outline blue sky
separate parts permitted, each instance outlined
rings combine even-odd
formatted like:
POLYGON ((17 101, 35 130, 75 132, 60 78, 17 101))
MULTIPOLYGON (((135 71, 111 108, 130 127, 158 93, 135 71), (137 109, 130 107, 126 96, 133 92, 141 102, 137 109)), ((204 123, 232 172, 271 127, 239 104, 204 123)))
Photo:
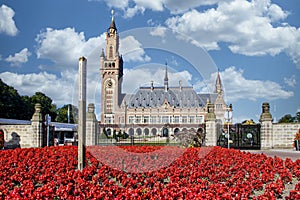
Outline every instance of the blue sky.
POLYGON ((189 0, 185 1, 177 0, 126 0, 122 1, 107 0, 19 1, 0 1, 0 78, 6 83, 14 87, 22 95, 33 95, 36 91, 40 91, 51 97, 58 107, 70 103, 77 104, 77 61, 80 56, 86 56, 88 60, 88 102, 96 103, 96 112, 99 112, 100 95, 99 56, 104 45, 105 33, 109 25, 113 8, 121 43, 120 51, 123 55, 125 65, 124 92, 132 92, 141 85, 147 85, 152 79, 157 84, 162 84, 164 64, 167 60, 170 71, 170 81, 173 85, 182 79, 186 85, 193 85, 198 92, 209 92, 215 80, 215 73, 219 70, 224 88, 227 104, 232 103, 234 107, 233 115, 235 123, 251 118, 258 122, 262 102, 270 102, 272 115, 276 121, 285 114, 295 114, 300 108, 299 80, 300 70, 300 6, 297 0, 189 0), (176 42, 169 38, 177 38, 176 42))

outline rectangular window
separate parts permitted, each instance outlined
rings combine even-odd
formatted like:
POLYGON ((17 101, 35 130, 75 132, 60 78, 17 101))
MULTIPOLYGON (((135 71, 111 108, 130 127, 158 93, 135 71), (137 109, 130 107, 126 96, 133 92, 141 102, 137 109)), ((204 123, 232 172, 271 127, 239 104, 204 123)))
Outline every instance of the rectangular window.
POLYGON ((169 123, 169 116, 162 116, 162 123, 165 123, 163 124, 168 123, 169 123))
POLYGON ((157 122, 158 124, 161 123, 161 116, 157 116, 157 122))
POLYGON ((119 123, 124 124, 124 117, 119 117, 119 123))
POLYGON ((149 116, 144 116, 143 121, 144 122, 142 123, 149 124, 150 120, 149 122, 149 116))
POLYGON ((179 118, 180 120, 179 116, 174 116, 174 123, 180 123, 179 118))
POLYGON ((188 121, 187 120, 187 116, 182 116, 182 123, 187 123, 188 121))
POLYGON ((134 116, 129 116, 128 121, 129 124, 133 124, 134 122, 134 116))
POLYGON ((151 116, 151 122, 152 124, 156 124, 157 122, 157 117, 155 116, 151 116))
POLYGON ((189 119, 189 123, 195 123, 195 116, 190 116, 189 119))
POLYGON ((215 108, 218 109, 222 109, 222 104, 216 104, 215 108))
POLYGON ((136 116, 136 123, 138 123, 138 124, 142 122, 141 119, 143 118, 140 116, 136 116))
POLYGON ((112 122, 111 117, 106 117, 105 120, 106 125, 107 124, 111 124, 112 122))
POLYGON ((199 116, 198 120, 199 118, 199 123, 203 123, 204 121, 204 117, 202 116, 203 115, 199 116))

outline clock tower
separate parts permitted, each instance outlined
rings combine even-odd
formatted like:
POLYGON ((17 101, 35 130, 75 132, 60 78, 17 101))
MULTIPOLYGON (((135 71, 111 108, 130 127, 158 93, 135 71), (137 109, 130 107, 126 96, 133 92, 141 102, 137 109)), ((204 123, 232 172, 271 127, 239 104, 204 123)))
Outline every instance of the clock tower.
POLYGON ((113 12, 112 13, 112 18, 111 23, 106 33, 106 47, 105 52, 102 48, 100 59, 100 73, 102 82, 101 87, 101 122, 105 124, 115 124, 116 122, 115 115, 120 108, 121 100, 121 92, 123 72, 123 63, 122 56, 119 55, 119 38, 117 30, 114 19, 113 12))

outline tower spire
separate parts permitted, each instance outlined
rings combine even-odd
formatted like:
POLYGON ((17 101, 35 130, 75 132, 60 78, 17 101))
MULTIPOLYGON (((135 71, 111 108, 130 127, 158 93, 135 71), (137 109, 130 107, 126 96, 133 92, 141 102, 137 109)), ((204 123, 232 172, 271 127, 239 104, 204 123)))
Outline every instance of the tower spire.
POLYGON ((165 74, 164 81, 165 91, 169 90, 168 89, 168 72, 167 61, 166 63, 165 74))
POLYGON ((111 23, 109 29, 113 29, 117 30, 115 23, 114 16, 114 10, 111 11, 112 16, 111 23))
POLYGON ((215 87, 215 93, 222 94, 223 94, 223 90, 221 81, 219 69, 218 71, 215 87))

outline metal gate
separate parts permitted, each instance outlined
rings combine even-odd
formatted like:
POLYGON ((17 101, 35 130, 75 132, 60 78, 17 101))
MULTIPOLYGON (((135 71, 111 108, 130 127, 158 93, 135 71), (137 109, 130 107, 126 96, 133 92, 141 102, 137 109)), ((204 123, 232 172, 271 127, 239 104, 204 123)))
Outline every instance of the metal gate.
MULTIPOLYGON (((239 124, 230 125, 229 128, 230 137, 229 138, 229 144, 230 148, 243 149, 255 149, 257 150, 261 148, 260 131, 260 124, 248 125, 244 125, 239 123, 239 124)), ((228 129, 227 125, 224 125, 218 134, 218 138, 217 145, 220 146, 224 147, 228 147, 228 129)))

